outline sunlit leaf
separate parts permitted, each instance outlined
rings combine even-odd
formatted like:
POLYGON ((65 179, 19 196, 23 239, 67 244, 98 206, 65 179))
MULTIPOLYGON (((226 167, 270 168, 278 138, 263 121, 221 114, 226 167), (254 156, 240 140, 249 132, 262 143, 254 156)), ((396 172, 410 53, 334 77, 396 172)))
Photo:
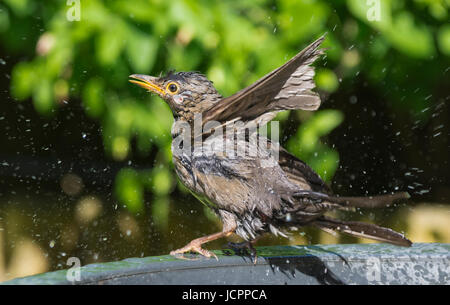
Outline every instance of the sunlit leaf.
POLYGON ((152 218, 153 222, 158 228, 163 230, 167 229, 169 221, 170 203, 170 201, 168 197, 157 197, 152 201, 151 206, 152 218))
POLYGON ((97 78, 93 78, 88 81, 83 90, 83 104, 85 105, 85 109, 88 115, 92 117, 99 117, 103 113, 104 109, 104 97, 103 93, 105 89, 104 83, 101 79, 97 78))
POLYGON ((110 65, 114 64, 121 52, 125 44, 124 29, 116 25, 112 25, 107 31, 101 32, 100 36, 96 40, 96 54, 97 58, 101 64, 106 65, 110 65))
POLYGON ((112 155, 115 160, 123 160, 127 157, 129 150, 129 142, 128 138, 122 136, 118 136, 112 139, 112 155))
POLYGON ((278 18, 280 23, 280 28, 285 31, 283 38, 293 42, 297 42, 303 40, 310 35, 317 34, 317 30, 325 23, 330 11, 330 8, 322 2, 316 1, 298 1, 284 0, 279 2, 280 14, 278 18))
POLYGON ((432 36, 430 30, 425 26, 420 24, 416 24, 413 15, 408 12, 399 13, 393 21, 392 27, 386 30, 386 34, 392 43, 394 47, 407 54, 414 57, 424 58, 429 57, 434 54, 434 45, 432 36))
POLYGON ((47 79, 41 79, 37 84, 34 89, 33 98, 35 107, 38 112, 47 116, 53 108, 54 105, 53 100, 53 93, 52 86, 51 82, 47 79))
POLYGON ((347 5, 350 11, 361 20, 365 22, 371 26, 379 30, 383 30, 389 28, 393 19, 392 14, 392 0, 352 0, 347 0, 347 5))
POLYGON ((343 116, 341 112, 336 110, 324 110, 319 111, 302 124, 295 136, 291 137, 287 144, 288 150, 311 166, 316 171, 326 180, 328 180, 333 176, 338 165, 338 153, 321 143, 320 138, 328 134, 340 124, 343 120, 343 116))
POLYGON ((27 14, 32 11, 32 10, 35 6, 35 2, 28 0, 2 0, 13 9, 14 13, 18 15, 23 16, 27 14))
POLYGON ((135 170, 125 168, 121 170, 117 175, 115 181, 115 188, 116 194, 118 198, 126 207, 130 212, 135 213, 142 212, 144 207, 143 196, 143 187, 140 180, 139 174, 135 170))
POLYGON ((450 25, 447 24, 447 25, 442 26, 439 30, 438 36, 438 40, 440 51, 444 54, 448 56, 450 56, 450 25))
POLYGON ((321 68, 323 69, 317 69, 315 77, 315 81, 318 88, 324 90, 328 92, 333 92, 338 88, 339 84, 338 79, 334 72, 332 70, 321 68))
POLYGON ((321 178, 326 181, 331 181, 332 178, 338 167, 339 163, 339 155, 337 151, 325 147, 321 147, 317 149, 316 154, 306 160, 308 164, 312 167, 321 178))
POLYGON ((127 39, 126 50, 131 66, 135 73, 143 73, 149 71, 152 67, 154 63, 157 53, 158 43, 153 36, 143 34, 138 31, 134 30, 130 30, 127 39))
POLYGON ((23 100, 29 97, 32 93, 33 89, 35 85, 36 77, 35 69, 34 65, 26 62, 22 62, 17 64, 14 68, 12 73, 11 92, 14 97, 20 100, 23 100))
POLYGON ((426 58, 434 54, 434 48, 432 36, 430 30, 423 24, 419 21, 415 20, 414 16, 408 11, 393 12, 393 1, 389 0, 370 1, 350 0, 346 0, 349 8, 358 18, 372 27, 382 32, 392 44, 393 47, 406 54, 413 57, 426 58))
POLYGON ((5 31, 9 28, 10 22, 10 20, 8 12, 5 8, 4 6, 0 5, 0 32, 4 32, 5 31))
POLYGON ((152 189, 155 194, 162 195, 167 195, 171 190, 173 185, 172 176, 172 175, 167 168, 156 168, 153 170, 152 181, 152 189))

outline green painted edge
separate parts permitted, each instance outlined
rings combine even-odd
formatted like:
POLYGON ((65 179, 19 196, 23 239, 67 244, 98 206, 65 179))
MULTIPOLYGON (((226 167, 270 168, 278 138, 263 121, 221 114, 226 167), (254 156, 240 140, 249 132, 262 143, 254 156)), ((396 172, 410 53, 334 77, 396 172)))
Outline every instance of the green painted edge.
MULTIPOLYGON (((274 246, 257 248, 259 258, 288 257, 303 257, 313 255, 327 261, 337 261, 343 258, 350 261, 366 259, 370 257, 376 257, 385 259, 402 258, 424 258, 437 257, 450 259, 450 244, 430 243, 415 243, 412 247, 408 248, 379 243, 380 244, 350 244, 328 245, 274 246)), ((88 282, 94 282, 103 278, 111 279, 112 278, 142 273, 159 272, 181 269, 210 268, 252 264, 251 260, 243 260, 241 256, 226 254, 226 250, 214 250, 219 260, 204 258, 191 254, 185 256, 195 260, 185 260, 176 258, 169 255, 139 258, 129 258, 124 260, 112 262, 91 264, 82 266, 80 270, 82 275, 81 283, 88 282)), ((1 283, 0 285, 73 284, 66 279, 67 269, 14 279, 1 283)), ((258 259, 258 265, 268 265, 267 259, 258 259)))

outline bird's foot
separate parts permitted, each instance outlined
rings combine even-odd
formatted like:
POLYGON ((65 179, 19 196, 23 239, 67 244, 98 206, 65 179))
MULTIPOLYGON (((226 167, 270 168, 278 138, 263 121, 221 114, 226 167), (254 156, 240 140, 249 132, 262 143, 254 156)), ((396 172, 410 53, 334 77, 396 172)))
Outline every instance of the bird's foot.
MULTIPOLYGON (((170 255, 180 257, 177 255, 183 254, 187 252, 195 252, 204 256, 208 258, 213 257, 217 260, 219 260, 218 259, 217 255, 210 251, 205 249, 201 248, 201 243, 198 243, 194 241, 193 241, 181 248, 170 252, 170 255)), ((186 258, 182 256, 179 258, 183 258, 185 259, 186 258)))
POLYGON ((257 252, 252 243, 250 242, 245 241, 245 242, 236 243, 230 242, 227 245, 227 247, 234 251, 236 255, 249 256, 252 260, 255 265, 256 265, 258 257, 257 256, 257 252))

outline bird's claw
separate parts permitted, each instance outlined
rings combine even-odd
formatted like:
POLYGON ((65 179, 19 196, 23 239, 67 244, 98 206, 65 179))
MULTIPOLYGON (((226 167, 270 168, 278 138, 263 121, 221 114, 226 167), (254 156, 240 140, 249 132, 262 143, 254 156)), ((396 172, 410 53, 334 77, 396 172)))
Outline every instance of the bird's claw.
POLYGON ((186 259, 188 258, 178 256, 179 254, 183 254, 187 252, 195 252, 205 257, 209 258, 213 257, 217 260, 219 259, 218 258, 216 254, 211 251, 201 248, 201 246, 202 245, 189 243, 189 244, 184 247, 170 252, 170 255, 182 258, 182 259, 186 259))

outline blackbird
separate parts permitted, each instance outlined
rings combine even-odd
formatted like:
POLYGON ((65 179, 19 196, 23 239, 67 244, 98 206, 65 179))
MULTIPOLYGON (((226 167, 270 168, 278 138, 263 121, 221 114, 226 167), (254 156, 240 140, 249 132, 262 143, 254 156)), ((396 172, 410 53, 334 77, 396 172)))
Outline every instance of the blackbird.
POLYGON ((399 200, 410 198, 407 192, 365 197, 340 197, 334 194, 324 182, 309 166, 275 143, 249 127, 254 125, 261 127, 273 119, 278 112, 285 110, 316 110, 320 106, 321 100, 318 94, 312 90, 315 86, 313 79, 315 69, 310 65, 325 51, 319 47, 324 38, 322 36, 280 67, 269 73, 248 87, 226 98, 222 97, 208 79, 199 72, 170 72, 165 76, 155 77, 138 74, 130 75, 130 81, 160 96, 170 107, 174 116, 172 149, 174 166, 179 179, 201 202, 213 210, 223 222, 223 231, 195 239, 183 247, 170 253, 175 255, 193 251, 207 257, 218 257, 212 252, 202 248, 202 244, 234 233, 244 239, 243 244, 253 251, 252 243, 265 232, 285 236, 288 229, 309 225, 317 227, 329 233, 340 232, 403 246, 410 246, 412 242, 400 234, 390 229, 367 223, 352 221, 343 221, 325 216, 326 212, 337 209, 373 208, 387 206, 399 200))

